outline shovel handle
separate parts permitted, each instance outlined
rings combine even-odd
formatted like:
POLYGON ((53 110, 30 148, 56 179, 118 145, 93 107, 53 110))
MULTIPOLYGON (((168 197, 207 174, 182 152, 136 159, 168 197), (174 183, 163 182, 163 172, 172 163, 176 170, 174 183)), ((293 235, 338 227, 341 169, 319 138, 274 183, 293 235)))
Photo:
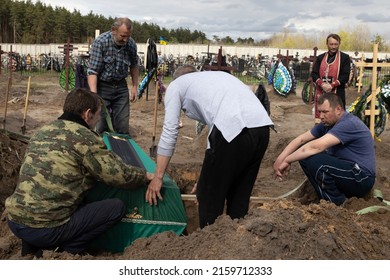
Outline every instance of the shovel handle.
POLYGON ((10 72, 7 86, 5 102, 4 116, 3 123, 3 128, 5 131, 6 127, 6 122, 8 106, 8 102, 10 93, 10 90, 12 86, 12 71, 10 68, 10 72))
POLYGON ((29 98, 30 89, 31 77, 31 76, 28 77, 27 90, 25 103, 24 114, 24 121, 26 118, 27 114, 27 110, 29 98))
POLYGON ((153 135, 153 139, 154 139, 156 135, 157 125, 157 116, 158 100, 158 83, 156 80, 155 100, 154 105, 154 124, 153 135))

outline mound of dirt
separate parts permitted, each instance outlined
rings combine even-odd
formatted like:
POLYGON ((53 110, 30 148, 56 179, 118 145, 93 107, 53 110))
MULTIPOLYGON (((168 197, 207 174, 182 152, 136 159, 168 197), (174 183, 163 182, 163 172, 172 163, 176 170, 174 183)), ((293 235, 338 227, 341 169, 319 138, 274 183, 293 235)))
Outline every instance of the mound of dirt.
POLYGON ((387 249, 390 244, 390 229, 379 224, 364 221, 350 211, 325 202, 304 206, 293 201, 286 200, 267 203, 250 211, 245 219, 232 220, 227 216, 222 216, 212 225, 184 237, 178 237, 169 232, 158 234, 147 239, 138 239, 125 252, 121 258, 128 259, 258 259, 296 259, 300 260, 323 259, 389 259, 390 253, 387 249), (163 246, 167 250, 160 250, 163 246))

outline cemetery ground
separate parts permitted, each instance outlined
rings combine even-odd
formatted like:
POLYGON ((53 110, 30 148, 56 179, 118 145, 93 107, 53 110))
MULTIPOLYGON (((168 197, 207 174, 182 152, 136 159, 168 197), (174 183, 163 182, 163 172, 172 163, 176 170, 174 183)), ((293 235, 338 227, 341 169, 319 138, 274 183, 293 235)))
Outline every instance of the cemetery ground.
MULTIPOLYGON (((44 251, 43 259, 77 260, 82 259, 183 259, 200 259, 204 260, 221 259, 246 259, 259 260, 263 259, 308 260, 340 259, 351 260, 367 259, 372 260, 385 260, 390 258, 390 212, 385 200, 390 200, 389 171, 390 130, 388 125, 375 142, 377 165, 377 178, 374 189, 381 191, 384 201, 377 198, 373 192, 365 198, 351 198, 342 207, 323 201, 315 204, 315 196, 310 185, 304 184, 297 190, 284 198, 279 198, 300 185, 305 178, 298 164, 294 163, 288 177, 282 182, 274 179, 272 167, 273 162, 289 141, 299 134, 311 128, 313 124, 312 106, 304 104, 300 96, 301 87, 297 86, 297 95, 291 94, 287 97, 282 97, 275 94, 270 86, 266 86, 271 103, 271 114, 277 133, 271 131, 270 143, 262 163, 252 194, 255 198, 251 203, 249 213, 244 219, 232 220, 227 216, 223 215, 212 225, 199 230, 196 208, 192 201, 184 201, 188 220, 188 224, 185 235, 179 236, 169 231, 137 240, 122 253, 115 254, 104 252, 84 256, 48 251, 44 251), (376 211, 362 214, 356 212, 377 205, 376 211)), ((21 242, 8 229, 4 207, 4 201, 13 191, 18 179, 18 172, 26 146, 25 142, 8 137, 4 133, 0 133, 0 215, 0 259, 31 259, 32 256, 21 257, 21 242)), ((176 151, 172 159, 168 173, 185 195, 189 193, 199 174, 206 146, 207 128, 198 136, 195 132, 195 121, 183 117, 183 127, 180 131, 176 151)), ((33 76, 31 80, 30 93, 26 122, 26 136, 29 136, 43 125, 57 118, 62 112, 62 106, 67 93, 59 86, 57 73, 33 76)), ((148 101, 144 98, 131 104, 130 135, 147 154, 152 143, 154 96, 154 85, 150 85, 148 101)), ((28 76, 14 73, 7 108, 6 129, 21 134, 28 76)), ((0 79, 0 121, 4 124, 5 99, 9 75, 1 74, 0 79)), ((164 110, 163 104, 158 105, 157 141, 161 132, 164 110)), ((360 95, 355 88, 350 86, 347 90, 347 105, 360 95)))

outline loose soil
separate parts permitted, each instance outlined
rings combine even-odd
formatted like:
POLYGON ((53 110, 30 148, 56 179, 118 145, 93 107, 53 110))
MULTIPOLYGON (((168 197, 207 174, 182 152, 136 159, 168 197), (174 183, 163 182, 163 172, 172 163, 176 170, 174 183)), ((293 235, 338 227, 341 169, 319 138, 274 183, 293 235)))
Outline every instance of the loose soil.
MULTIPOLYGON (((192 201, 184 201, 188 218, 187 234, 180 237, 168 231, 150 237, 138 239, 121 254, 101 253, 83 256, 44 251, 43 259, 201 259, 205 260, 218 259, 285 259, 289 260, 328 259, 390 259, 390 212, 385 203, 375 197, 373 192, 365 198, 351 198, 341 208, 323 200, 318 203, 311 187, 306 183, 302 184, 305 178, 298 164, 294 164, 288 177, 282 182, 275 180, 273 176, 272 165, 277 156, 291 139, 310 128, 313 124, 312 107, 303 103, 298 86, 298 94, 282 97, 274 94, 270 87, 267 88, 271 104, 271 115, 278 133, 271 132, 271 139, 253 190, 250 211, 244 219, 233 220, 224 214, 212 225, 200 230, 198 226, 197 210, 192 201), (355 212, 370 206, 381 206, 379 210, 362 215, 355 212), (301 185, 299 189, 284 198, 279 198, 301 185)), ((11 135, 5 135, 3 130, 0 134, 0 211, 1 215, 0 228, 0 259, 31 259, 32 256, 21 257, 21 242, 8 229, 4 207, 4 201, 13 191, 18 179, 18 173, 27 142, 11 135)), ((183 127, 180 132, 176 149, 168 173, 175 181, 183 193, 189 194, 199 174, 206 145, 207 128, 198 137, 195 132, 195 121, 183 117, 183 127)), ((56 73, 32 76, 26 124, 26 137, 43 125, 57 118, 61 113, 66 93, 59 87, 56 73)), ((7 115, 4 123, 8 74, 2 74, 0 78, 0 119, 6 130, 21 134, 27 82, 27 77, 14 73, 7 105, 7 115)), ((130 134, 144 150, 148 152, 152 142, 153 125, 154 87, 150 85, 148 101, 145 97, 131 104, 130 134)), ((388 125, 385 130, 375 142, 377 165, 377 178, 375 189, 380 190, 385 200, 390 199, 389 162, 387 153, 390 149, 390 131, 388 125)), ((157 139, 161 132, 164 110, 163 105, 159 103, 158 112, 157 139)), ((349 105, 359 95, 356 88, 348 88, 347 93, 347 101, 349 105)))

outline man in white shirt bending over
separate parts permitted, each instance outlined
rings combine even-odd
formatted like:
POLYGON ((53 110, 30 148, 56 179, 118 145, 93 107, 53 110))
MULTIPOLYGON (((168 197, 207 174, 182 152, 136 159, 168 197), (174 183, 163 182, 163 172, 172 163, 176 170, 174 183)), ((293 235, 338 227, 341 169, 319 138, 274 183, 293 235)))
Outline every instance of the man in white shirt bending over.
POLYGON ((222 214, 226 202, 226 212, 232 219, 244 217, 247 213, 251 194, 260 166, 263 157, 269 142, 269 127, 273 124, 262 104, 249 87, 232 75, 222 71, 205 71, 199 72, 192 65, 185 65, 178 68, 173 75, 173 80, 168 87, 165 96, 165 116, 162 133, 158 144, 155 177, 150 183, 146 193, 146 201, 152 205, 157 205, 158 201, 163 199, 160 192, 164 174, 174 151, 178 135, 181 110, 188 117, 207 125, 209 129, 208 141, 202 168, 197 184, 196 192, 199 210, 199 219, 201 228, 214 223, 215 219, 222 214))

